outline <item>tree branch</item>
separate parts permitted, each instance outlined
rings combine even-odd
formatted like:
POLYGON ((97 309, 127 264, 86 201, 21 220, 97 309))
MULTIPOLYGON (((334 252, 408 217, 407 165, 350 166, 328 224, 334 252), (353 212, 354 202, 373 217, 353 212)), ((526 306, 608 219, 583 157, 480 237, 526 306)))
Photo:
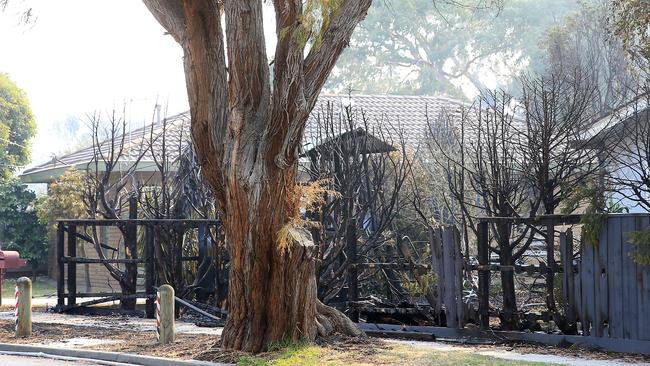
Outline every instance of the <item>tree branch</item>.
POLYGON ((372 0, 344 0, 333 16, 329 24, 328 28, 322 31, 322 42, 311 49, 305 60, 305 70, 306 92, 307 100, 310 107, 313 107, 322 87, 340 54, 349 43, 350 38, 357 24, 364 19, 371 4, 372 0))
POLYGON ((178 43, 183 44, 186 37, 185 26, 185 16, 182 0, 143 0, 144 3, 156 19, 165 29, 178 43))

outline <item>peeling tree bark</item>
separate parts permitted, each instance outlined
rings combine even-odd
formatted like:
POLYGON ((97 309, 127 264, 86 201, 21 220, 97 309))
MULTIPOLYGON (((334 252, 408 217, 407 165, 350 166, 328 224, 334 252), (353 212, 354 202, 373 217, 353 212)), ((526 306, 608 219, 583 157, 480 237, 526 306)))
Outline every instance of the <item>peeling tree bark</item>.
POLYGON ((192 120, 192 136, 204 174, 214 192, 224 223, 231 264, 228 304, 229 317, 222 336, 222 348, 257 352, 266 349, 269 343, 284 338, 313 340, 317 336, 337 332, 358 336, 363 334, 343 314, 318 302, 311 237, 308 233, 293 227, 299 201, 296 192, 297 159, 306 120, 326 79, 356 26, 365 16, 372 0, 342 0, 330 13, 329 22, 320 31, 320 40, 305 57, 304 26, 300 20, 303 14, 303 0, 274 0, 278 39, 275 52, 273 86, 270 77, 262 21, 262 0, 144 0, 152 14, 183 48, 186 80, 192 120), (278 241, 278 233, 285 227, 292 228, 291 244, 282 248, 278 241))

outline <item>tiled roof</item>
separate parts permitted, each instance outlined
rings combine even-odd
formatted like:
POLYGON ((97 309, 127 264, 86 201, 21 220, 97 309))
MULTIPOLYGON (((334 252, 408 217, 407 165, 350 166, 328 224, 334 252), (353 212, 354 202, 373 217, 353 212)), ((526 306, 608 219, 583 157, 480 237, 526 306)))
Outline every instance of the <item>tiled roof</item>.
MULTIPOLYGON (((154 159, 154 154, 157 159, 161 158, 163 129, 166 129, 165 138, 165 143, 168 154, 168 159, 173 160, 179 155, 178 147, 189 141, 189 129, 190 121, 189 112, 184 112, 168 118, 165 121, 133 130, 124 134, 124 162, 135 161, 141 154, 140 166, 155 166, 154 159), (149 149, 149 145, 153 140, 153 149, 149 149)), ((44 163, 28 169, 22 173, 21 177, 49 170, 70 167, 84 168, 88 164, 94 163, 94 147, 91 145, 74 152, 60 156, 56 156, 44 163)), ((106 139, 99 144, 102 154, 107 155, 110 150, 110 140, 106 139)))
MULTIPOLYGON (((385 95, 321 95, 316 106, 313 110, 305 131, 305 149, 312 148, 312 141, 322 141, 318 120, 323 118, 326 113, 331 116, 344 115, 345 108, 350 107, 350 113, 356 116, 356 127, 364 127, 364 120, 369 133, 389 142, 395 142, 402 136, 409 145, 417 145, 429 129, 429 123, 433 122, 443 113, 450 116, 454 119, 460 118, 461 110, 470 108, 471 104, 444 96, 407 96, 385 95), (363 115, 363 120, 358 116, 363 115)), ((345 127, 342 132, 346 132, 345 127)))
MULTIPOLYGON (((380 138, 395 141, 398 130, 408 144, 416 144, 425 135, 428 128, 427 115, 431 121, 441 114, 459 115, 462 109, 470 107, 470 104, 443 96, 348 95, 325 95, 320 96, 306 126, 303 151, 313 147, 313 141, 322 141, 318 122, 326 113, 338 117, 349 105, 352 114, 363 115, 369 134, 376 134, 380 125, 382 130, 380 138)), ((166 123, 161 122, 131 131, 125 138, 125 163, 136 158, 144 143, 149 142, 152 135, 155 140, 153 153, 147 152, 139 164, 154 166, 153 156, 160 158, 160 142, 163 126, 167 128, 168 159, 173 160, 178 154, 179 140, 184 144, 189 142, 189 132, 190 122, 189 111, 165 119, 166 123)), ((93 145, 56 158, 26 170, 20 175, 25 181, 25 177, 39 173, 44 173, 50 170, 66 168, 72 166, 82 168, 93 160, 93 145)), ((108 144, 105 140, 101 145, 102 151, 108 152, 108 144)), ((357 119, 357 129, 364 123, 357 119)), ((343 126, 340 133, 348 130, 343 126)))

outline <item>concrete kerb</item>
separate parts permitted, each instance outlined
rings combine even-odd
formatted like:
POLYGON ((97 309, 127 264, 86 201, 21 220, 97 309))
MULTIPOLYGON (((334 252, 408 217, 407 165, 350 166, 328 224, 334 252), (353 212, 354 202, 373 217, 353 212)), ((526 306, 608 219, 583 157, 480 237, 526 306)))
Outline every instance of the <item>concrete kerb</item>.
POLYGON ((90 362, 97 360, 117 363, 147 366, 226 366, 231 364, 207 362, 208 361, 185 360, 175 360, 159 357, 137 355, 124 353, 73 349, 59 348, 43 346, 25 345, 0 343, 0 354, 4 352, 19 353, 24 353, 39 354, 68 357, 73 357, 82 359, 86 359, 90 362))

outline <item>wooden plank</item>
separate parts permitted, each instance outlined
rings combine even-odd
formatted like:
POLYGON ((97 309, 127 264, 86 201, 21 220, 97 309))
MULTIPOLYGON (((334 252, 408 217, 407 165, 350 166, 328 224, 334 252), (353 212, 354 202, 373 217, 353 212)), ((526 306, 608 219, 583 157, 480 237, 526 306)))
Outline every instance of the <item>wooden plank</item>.
POLYGON ((220 226, 220 220, 210 219, 181 219, 183 220, 175 219, 127 219, 129 220, 121 219, 66 219, 56 221, 66 224, 78 226, 119 226, 128 223, 139 225, 155 224, 160 225, 178 225, 187 228, 197 228, 204 223, 210 226, 220 226))
MULTIPOLYGON (((575 261, 576 265, 577 273, 575 273, 573 279, 574 279, 575 297, 575 307, 576 313, 578 320, 583 319, 582 310, 583 312, 582 291, 582 284, 581 280, 582 272, 582 250, 580 244, 582 240, 580 238, 580 242, 578 242, 578 251, 580 254, 575 261)), ((572 244, 574 245, 574 251, 575 249, 575 239, 572 244)), ((582 238, 582 235, 579 236, 582 238)))
POLYGON ((129 259, 120 258, 116 259, 108 258, 105 259, 95 258, 67 257, 67 256, 62 258, 63 262, 67 263, 88 264, 114 263, 131 264, 135 264, 144 263, 144 259, 135 259, 127 258, 129 259))
POLYGON ((580 258, 576 261, 577 267, 577 273, 573 276, 575 291, 575 307, 576 313, 578 320, 585 318, 582 313, 584 309, 582 299, 582 283, 581 279, 582 267, 582 263, 581 265, 582 259, 580 258))
POLYGON ((568 229, 567 231, 560 232, 560 246, 561 260, 563 271, 562 275, 563 283, 563 292, 564 302, 563 304, 567 321, 570 325, 576 323, 575 298, 575 292, 573 266, 573 261, 572 230, 568 229))
POLYGON ((57 306, 61 307, 65 305, 65 300, 64 296, 65 290, 65 271, 64 264, 62 258, 64 255, 65 228, 63 224, 59 222, 57 230, 57 239, 56 250, 58 275, 57 276, 57 306))
POLYGON ((441 304, 443 297, 443 285, 442 281, 443 277, 442 264, 442 257, 441 234, 439 228, 429 228, 429 240, 431 256, 431 269, 436 278, 437 296, 437 301, 434 305, 434 314, 440 314, 442 309, 441 304))
POLYGON ((640 272, 641 283, 639 287, 639 293, 640 291, 638 309, 640 310, 639 323, 639 340, 643 340, 650 341, 650 265, 645 265, 636 267, 640 272))
MULTIPOLYGON (((592 324, 592 336, 601 337, 605 335, 605 328, 608 318, 608 299, 607 260, 609 231, 613 229, 612 225, 616 225, 614 221, 610 221, 609 218, 605 221, 600 233, 598 246, 594 247, 594 298, 595 304, 594 320, 592 324)), ((616 234, 621 235, 616 232, 616 234)))
POLYGON ((218 317, 203 310, 180 298, 174 296, 175 301, 191 310, 195 311, 196 312, 213 320, 219 321, 223 321, 223 319, 218 317))
POLYGON ((454 328, 458 328, 458 316, 455 296, 456 290, 454 275, 454 262, 455 264, 454 253, 455 239, 454 232, 452 227, 445 227, 443 230, 443 238, 442 242, 444 270, 444 282, 445 290, 444 301, 447 325, 449 327, 454 328))
MULTIPOLYGON (((76 281, 77 277, 76 272, 76 263, 67 263, 67 279, 68 299, 67 306, 74 306, 76 302, 76 281)), ((69 257, 76 257, 76 226, 70 225, 68 228, 68 245, 67 252, 69 257)))
POLYGON ((546 290, 546 297, 545 299, 548 311, 556 311, 556 303, 554 294, 555 284, 555 270, 556 266, 555 257, 555 226, 551 223, 546 224, 546 241, 545 239, 547 258, 547 270, 545 274, 546 290))
MULTIPOLYGON (((636 266, 636 291, 635 291, 637 299, 638 331, 636 339, 643 340, 650 340, 650 266, 638 264, 636 266)), ((641 227, 637 229, 639 230, 647 229, 650 224, 650 217, 645 217, 640 218, 641 227)))
POLYGON ((458 328, 463 328, 465 324, 465 319, 463 297, 463 257, 460 249, 461 245, 460 240, 460 234, 457 228, 453 226, 454 240, 454 249, 455 261, 454 272, 456 287, 455 295, 456 299, 458 322, 458 328))
POLYGON ((582 256, 581 269, 582 302, 582 315, 581 322, 583 333, 583 335, 591 335, 591 328, 594 317, 595 302, 594 297, 594 253, 593 246, 585 241, 583 236, 581 243, 582 256))
POLYGON ((147 298, 145 308, 145 314, 147 318, 152 319, 155 317, 155 304, 153 298, 156 292, 154 288, 155 284, 155 252, 154 247, 155 241, 153 226, 151 225, 146 225, 145 230, 145 292, 151 296, 147 298))
POLYGON ((557 225, 579 224, 582 218, 582 215, 578 214, 558 215, 560 214, 552 214, 548 215, 541 215, 529 217, 515 217, 517 218, 509 217, 479 217, 478 220, 484 222, 492 223, 507 222, 515 224, 524 224, 545 225, 549 223, 557 225))
MULTIPOLYGON (((487 330, 489 327, 489 298, 490 276, 490 271, 482 268, 479 272, 479 287, 478 291, 479 299, 479 312, 481 329, 487 330)), ((478 261, 480 265, 487 266, 489 263, 489 240, 488 223, 485 221, 481 221, 478 225, 477 230, 478 236, 477 240, 478 252, 478 261)))
POLYGON ((107 297, 120 296, 118 297, 130 298, 139 297, 144 298, 149 295, 143 292, 136 292, 135 294, 127 295, 122 295, 122 293, 118 291, 111 292, 83 292, 85 293, 77 292, 75 296, 78 298, 107 297))
MULTIPOLYGON (((636 282, 636 264, 630 255, 634 249, 634 245, 630 241, 630 236, 626 235, 623 240, 621 257, 622 273, 623 309, 623 337, 627 339, 637 339, 638 335, 638 316, 636 282)), ((646 221, 642 217, 636 216, 629 219, 634 221, 634 229, 632 229, 632 223, 624 225, 625 230, 630 231, 636 231, 641 229, 646 221)))
POLYGON ((608 244, 607 251, 608 259, 607 263, 608 271, 608 279, 607 288, 609 295, 608 319, 609 331, 609 336, 615 338, 623 338, 623 303, 624 301, 622 287, 622 263, 621 256, 622 244, 627 232, 634 229, 634 221, 627 218, 612 217, 608 219, 608 224, 610 228, 608 232, 608 244))
MULTIPOLYGON (((474 271, 482 269, 486 269, 492 272, 510 271, 514 270, 515 274, 525 273, 531 276, 536 273, 539 273, 543 275, 547 274, 549 269, 545 262, 540 265, 530 265, 526 264, 522 265, 518 264, 508 265, 503 265, 496 263, 492 263, 486 266, 474 264, 468 266, 469 269, 474 271)), ((563 271, 562 266, 555 267, 555 273, 562 273, 563 271)))

